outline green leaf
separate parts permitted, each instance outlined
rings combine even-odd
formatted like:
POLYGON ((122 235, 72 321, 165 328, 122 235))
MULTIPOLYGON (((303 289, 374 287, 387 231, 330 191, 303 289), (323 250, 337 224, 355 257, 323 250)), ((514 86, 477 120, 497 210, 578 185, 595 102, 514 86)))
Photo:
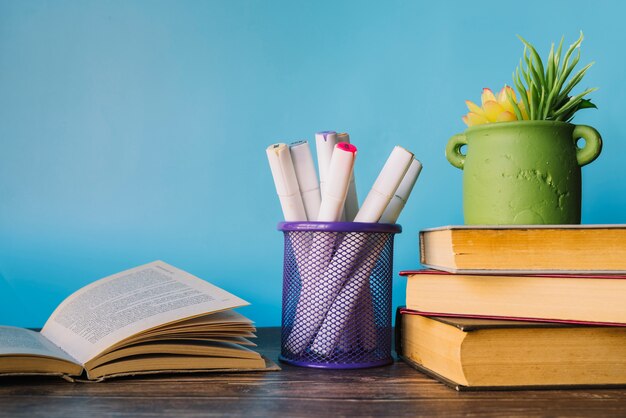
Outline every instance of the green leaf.
POLYGON ((545 80, 543 76, 535 66, 534 66, 531 61, 530 72, 531 70, 532 77, 537 87, 546 85, 545 84, 545 80))
POLYGON ((518 67, 519 71, 523 77, 524 80, 526 81, 527 85, 530 85, 530 77, 528 73, 524 68, 524 63, 526 59, 526 56, 524 52, 524 55, 523 60, 521 59, 518 67))
POLYGON ((509 103, 512 105, 515 115, 518 120, 523 120, 523 116, 520 109, 518 104, 517 103, 514 99, 510 91, 506 91, 509 103))
POLYGON ((575 43, 571 44, 566 53, 561 71, 564 72, 567 67, 568 62, 571 55, 576 48, 579 47, 583 39, 583 35, 582 30, 579 38, 575 43))
POLYGON ((566 96, 566 95, 561 94, 561 90, 564 84, 571 72, 578 62, 580 57, 579 53, 570 64, 569 59, 565 61, 569 63, 569 64, 559 76, 558 80, 555 84, 555 90, 558 94, 559 100, 566 96))
POLYGON ((580 109, 593 108, 597 109, 597 106, 593 103, 592 103, 590 99, 582 99, 580 104, 578 108, 580 111, 580 109))
MULTIPOLYGON (((558 80, 555 86, 557 93, 560 92, 563 85, 573 69, 577 64, 580 58, 580 49, 578 50, 578 54, 570 64, 570 59, 571 55, 575 49, 579 46, 582 41, 582 31, 581 36, 578 41, 571 45, 566 53, 558 80)), ((556 101, 559 101, 568 95, 559 94, 559 99, 556 101)))
POLYGON ((561 91, 560 96, 565 97, 569 94, 572 89, 581 81, 587 71, 594 63, 592 62, 581 69, 568 83, 561 91))
POLYGON ((559 109, 555 111, 554 115, 560 115, 574 108, 578 108, 577 106, 579 105, 583 97, 587 94, 596 90, 596 88, 590 88, 579 94, 573 97, 571 97, 567 103, 559 109))
POLYGON ((554 53, 554 43, 552 43, 548 58, 548 66, 546 74, 546 88, 548 89, 553 85, 555 77, 554 53))
POLYGON ((515 85, 521 97, 521 99, 528 114, 530 115, 530 106, 528 98, 528 93, 522 82, 519 69, 516 69, 516 78, 514 75, 513 80, 515 85))
POLYGON ((538 114, 538 104, 539 98, 536 84, 533 81, 530 86, 530 104, 531 106, 529 114, 531 120, 537 120, 539 115, 538 114))
POLYGON ((524 46, 523 54, 518 66, 513 74, 514 85, 521 97, 520 104, 515 103, 510 94, 508 98, 519 120, 521 116, 521 102, 523 104, 531 120, 571 120, 576 111, 586 108, 596 108, 595 104, 584 97, 596 89, 588 89, 572 97, 568 97, 572 91, 581 81, 593 62, 587 65, 570 77, 580 60, 581 53, 580 46, 584 38, 582 30, 578 39, 570 45, 562 57, 564 37, 561 38, 557 47, 552 43, 547 58, 545 70, 542 60, 534 46, 518 35, 524 46))
POLYGON ((523 43, 530 51, 530 53, 533 59, 537 64, 537 68, 536 70, 540 76, 541 81, 540 85, 545 85, 544 73, 544 69, 543 64, 539 55, 533 46, 525 40, 525 39, 518 35, 518 37, 523 43))
POLYGON ((539 105, 537 109, 537 116, 539 116, 539 119, 544 119, 546 118, 544 114, 544 102, 546 95, 546 88, 543 86, 541 86, 541 96, 539 96, 539 105))
POLYGON ((558 47, 556 52, 554 56, 555 71, 558 73, 559 69, 559 65, 562 49, 563 44, 564 40, 564 36, 562 36, 558 47))

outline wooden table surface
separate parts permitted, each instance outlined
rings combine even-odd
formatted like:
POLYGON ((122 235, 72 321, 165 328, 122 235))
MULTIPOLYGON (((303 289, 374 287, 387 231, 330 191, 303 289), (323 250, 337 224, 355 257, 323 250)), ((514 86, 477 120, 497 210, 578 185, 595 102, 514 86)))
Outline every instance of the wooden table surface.
MULTIPOLYGON (((370 369, 334 371, 294 367, 283 364, 281 372, 188 375, 117 379, 102 383, 84 384, 70 383, 58 378, 0 378, 0 417, 158 417, 167 416, 184 417, 217 416, 277 417, 382 416, 520 416, 579 416, 596 417, 617 416, 626 417, 626 389, 596 390, 481 392, 457 392, 412 369, 403 363, 397 362, 390 366, 370 369)), ((259 333, 259 351, 275 361, 279 353, 279 328, 260 328, 259 333)))

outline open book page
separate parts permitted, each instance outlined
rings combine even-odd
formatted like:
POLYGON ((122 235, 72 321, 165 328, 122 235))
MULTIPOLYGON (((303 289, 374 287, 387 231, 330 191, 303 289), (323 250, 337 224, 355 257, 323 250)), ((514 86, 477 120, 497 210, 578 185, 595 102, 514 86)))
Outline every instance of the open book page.
POLYGON ((189 327, 199 325, 214 325, 216 328, 227 327, 234 324, 238 325, 243 324, 252 326, 253 322, 251 320, 237 312, 229 310, 213 314, 190 319, 172 326, 171 328, 180 327, 189 327))
POLYGON ((0 356, 16 355, 53 357, 77 364, 78 362, 58 347, 53 344, 37 332, 22 328, 6 326, 0 326, 0 356))
MULTIPOLYGON (((207 315, 203 315, 162 326, 159 326, 150 330, 130 337, 122 341, 117 342, 98 355, 97 358, 104 353, 110 352, 123 347, 146 341, 156 341, 166 339, 201 339, 217 341, 228 342, 237 337, 253 337, 255 329, 249 319, 238 313, 232 310, 226 310, 207 315)), ((247 340, 243 339, 245 345, 256 345, 247 340)))
POLYGON ((82 364, 115 343, 138 333, 157 326, 191 317, 246 305, 245 301, 192 275, 161 261, 151 263, 122 272, 97 281, 77 291, 61 303, 48 320, 42 330, 43 335, 78 360, 82 364))
POLYGON ((240 314, 231 310, 228 310, 209 315, 206 315, 179 322, 166 326, 160 327, 149 332, 151 334, 167 334, 179 332, 207 331, 211 331, 219 333, 239 330, 252 332, 256 331, 252 321, 240 314))

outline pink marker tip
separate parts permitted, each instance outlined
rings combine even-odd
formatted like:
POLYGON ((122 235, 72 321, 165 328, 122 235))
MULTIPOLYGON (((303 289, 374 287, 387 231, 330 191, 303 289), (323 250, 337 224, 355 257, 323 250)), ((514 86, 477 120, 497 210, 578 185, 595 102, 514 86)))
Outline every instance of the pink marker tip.
POLYGON ((343 142, 341 142, 337 144, 336 147, 344 151, 355 153, 357 152, 357 148, 353 145, 349 143, 343 142))

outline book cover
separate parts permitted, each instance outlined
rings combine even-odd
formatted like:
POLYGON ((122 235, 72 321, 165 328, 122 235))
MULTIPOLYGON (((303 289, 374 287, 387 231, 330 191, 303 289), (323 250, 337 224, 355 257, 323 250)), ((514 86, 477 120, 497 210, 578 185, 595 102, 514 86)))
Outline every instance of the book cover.
POLYGON ((409 310, 436 316, 481 318, 570 323, 583 323, 614 326, 626 326, 626 275, 572 274, 534 274, 520 275, 502 274, 498 275, 458 274, 427 269, 404 271, 399 274, 407 277, 406 306, 409 310))
POLYGON ((617 328, 509 321, 408 315, 404 309, 400 307, 397 311, 396 332, 396 349, 398 357, 414 368, 458 391, 491 390, 559 389, 601 387, 624 387, 626 382, 624 367, 620 367, 625 357, 626 329, 617 328), (598 359, 597 354, 603 354, 603 358, 598 359), (553 341, 549 346, 545 341, 553 341))
POLYGON ((419 235, 420 253, 420 261, 424 266, 444 271, 469 274, 532 273, 583 273, 626 274, 626 225, 536 225, 502 226, 481 225, 473 226, 449 226, 422 230, 419 235))

